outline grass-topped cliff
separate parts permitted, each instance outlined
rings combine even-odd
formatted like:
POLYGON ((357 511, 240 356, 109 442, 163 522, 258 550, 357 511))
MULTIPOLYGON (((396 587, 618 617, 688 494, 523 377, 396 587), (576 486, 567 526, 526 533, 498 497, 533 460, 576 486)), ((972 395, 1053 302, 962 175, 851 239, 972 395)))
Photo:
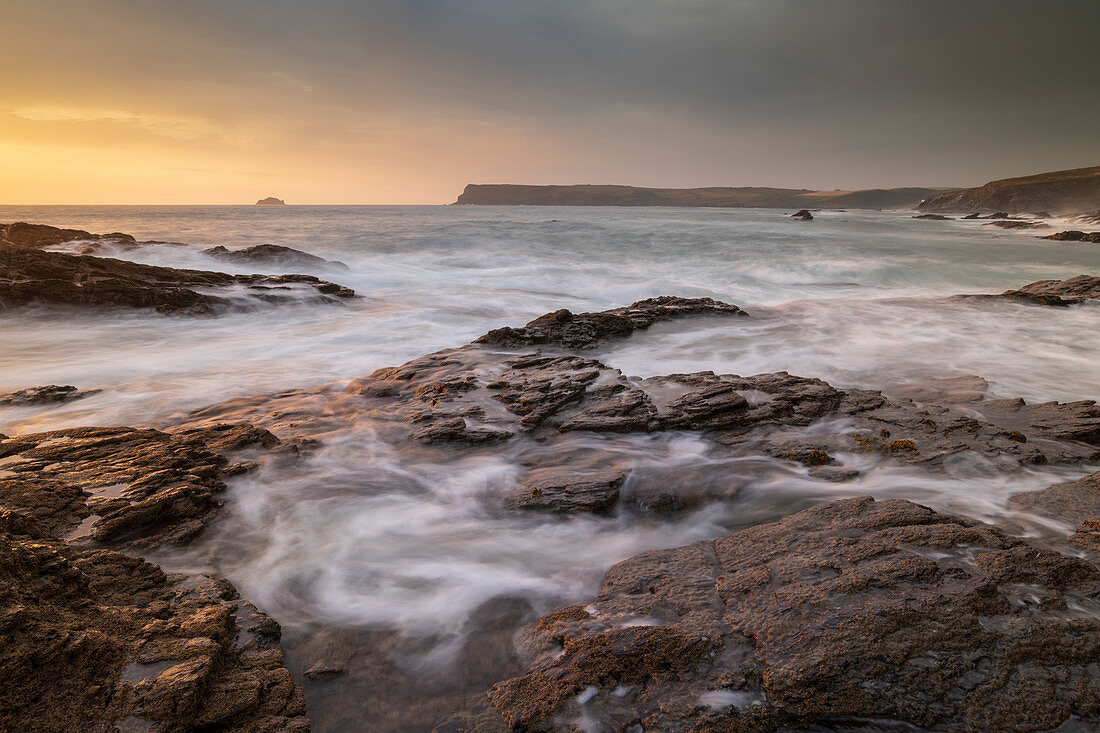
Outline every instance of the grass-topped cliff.
POLYGON ((1096 166, 993 181, 979 187, 948 192, 929 197, 918 206, 919 210, 933 212, 962 212, 1001 211, 1011 213, 1033 213, 1043 211, 1056 215, 1077 215, 1100 210, 1100 166, 1096 166))

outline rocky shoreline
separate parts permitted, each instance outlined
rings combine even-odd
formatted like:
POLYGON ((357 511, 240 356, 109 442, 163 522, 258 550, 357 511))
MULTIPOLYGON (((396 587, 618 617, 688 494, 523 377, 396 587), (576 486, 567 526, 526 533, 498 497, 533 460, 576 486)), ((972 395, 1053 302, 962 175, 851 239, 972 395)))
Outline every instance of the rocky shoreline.
MULTIPOLYGON (((1091 400, 1030 404, 1021 399, 992 399, 980 376, 946 379, 890 391, 838 388, 823 380, 780 372, 744 376, 706 372, 634 378, 596 359, 596 349, 657 325, 695 317, 751 325, 753 313, 713 299, 664 296, 593 314, 562 310, 346 383, 234 399, 194 411, 172 425, 78 428, 0 438, 0 624, 5 632, 0 727, 14 730, 309 731, 306 698, 323 699, 350 674, 337 637, 317 637, 308 664, 287 664, 277 623, 218 576, 166 572, 141 556, 194 542, 225 510, 222 494, 234 477, 300 460, 337 425, 356 420, 409 456, 476 456, 506 448, 518 459, 516 485, 483 498, 492 511, 561 515, 636 512, 656 520, 737 496, 739 484, 652 470, 613 440, 695 434, 727 458, 767 456, 841 490, 861 473, 852 455, 935 472, 964 454, 1009 472, 1047 465, 1091 466, 1100 460, 1100 406, 1091 400), (576 436, 607 437, 602 452, 576 436)), ((479 648, 460 653, 466 681, 433 702, 426 727, 441 731, 544 730, 764 731, 793 730, 1087 730, 1100 724, 1100 503, 1094 474, 1011 498, 1015 509, 1066 529, 1064 539, 1022 539, 1019 527, 997 527, 904 501, 851 495, 685 547, 643 553, 613 566, 590 604, 567 606, 535 619, 525 603, 501 598, 474 614, 469 637, 479 648)), ((127 242, 126 235, 0 227, 0 298, 13 305, 20 291, 68 305, 130 305, 185 312, 217 312, 225 303, 190 288, 302 284, 331 299, 351 296, 320 280, 239 280, 259 277, 173 269, 42 249, 75 242, 127 242)), ((1093 308, 1100 295, 1100 278, 1082 275, 1064 281, 1041 281, 996 295, 957 296, 1037 307, 1093 308)), ((51 385, 0 395, 2 405, 47 404, 85 396, 75 387, 51 385)), ((365 675, 399 675, 379 661, 365 675)), ((369 643, 384 651, 389 641, 380 633, 369 643)))
MULTIPOLYGON (((125 260, 91 255, 100 252, 131 251, 146 246, 167 244, 162 242, 139 242, 129 234, 116 233, 100 235, 78 230, 19 223, 0 226, 0 308, 35 304, 153 308, 159 312, 192 315, 209 315, 236 309, 246 309, 253 304, 281 304, 307 302, 337 303, 356 297, 353 290, 309 274, 246 275, 145 265, 125 260), (79 255, 46 249, 65 245, 78 251, 79 255)), ((233 252, 219 246, 203 252, 213 259, 239 263, 258 263, 310 268, 343 266, 287 247, 264 245, 233 252)))

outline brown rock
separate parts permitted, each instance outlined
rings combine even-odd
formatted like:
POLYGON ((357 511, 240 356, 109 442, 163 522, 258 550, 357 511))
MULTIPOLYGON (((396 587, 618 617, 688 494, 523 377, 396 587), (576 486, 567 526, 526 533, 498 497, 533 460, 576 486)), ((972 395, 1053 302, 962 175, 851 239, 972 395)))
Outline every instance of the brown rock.
POLYGON ((536 474, 524 481, 522 490, 508 499, 506 505, 520 509, 532 509, 563 513, 598 512, 612 508, 618 503, 620 490, 625 478, 625 472, 612 470, 593 474, 571 474, 555 471, 547 475, 536 474))
POLYGON ((1042 237, 1044 239, 1063 241, 1072 241, 1081 242, 1100 243, 1100 232, 1086 232, 1075 230, 1069 230, 1042 237))
POLYGON ((1014 509, 1050 517, 1074 526, 1081 525, 1093 519, 1100 519, 1100 473, 1095 473, 1077 480, 1058 484, 1042 490, 1017 494, 1010 497, 1009 504, 1014 509))
POLYGON ((531 661, 525 674, 496 685, 486 695, 482 716, 494 711, 505 724, 528 730, 554 730, 561 722, 582 718, 616 731, 635 725, 647 730, 798 730, 855 719, 936 729, 1027 731, 1054 729, 1074 715, 1081 725, 1100 725, 1100 683, 1093 671, 1100 660, 1100 622, 1094 613, 1066 608, 1067 597, 1089 609, 1100 584, 1100 571, 1093 564, 1044 549, 979 523, 941 514, 906 501, 841 500, 709 542, 639 555, 610 569, 595 603, 551 614, 535 625, 524 644, 531 661))
POLYGON ((682 298, 671 296, 663 296, 636 302, 629 306, 600 312, 575 314, 564 309, 539 317, 520 329, 508 327, 492 330, 474 342, 511 347, 521 347, 537 345, 550 345, 573 349, 584 349, 594 347, 604 340, 626 336, 637 330, 646 329, 655 323, 685 316, 704 315, 745 315, 739 307, 706 298, 682 298))
POLYGON ((216 246, 202 250, 203 254, 218 260, 239 264, 252 264, 271 265, 290 268, 315 269, 327 269, 336 268, 347 270, 348 266, 340 262, 328 260, 293 248, 270 244, 263 244, 235 250, 230 250, 223 246, 216 246))
POLYGON ((159 311, 198 314, 209 314, 232 307, 232 301, 226 297, 204 293, 194 288, 222 289, 232 286, 244 286, 249 294, 262 301, 275 303, 291 301, 293 287, 313 292, 312 298, 321 302, 334 302, 338 299, 354 297, 354 291, 307 275, 229 275, 222 273, 151 266, 116 259, 48 252, 0 243, 0 303, 8 307, 38 302, 72 305, 105 305, 154 308, 159 311))
POLYGON ((74 386, 47 385, 45 386, 32 387, 0 395, 0 406, 18 406, 60 403, 82 398, 99 392, 99 390, 79 390, 74 386))

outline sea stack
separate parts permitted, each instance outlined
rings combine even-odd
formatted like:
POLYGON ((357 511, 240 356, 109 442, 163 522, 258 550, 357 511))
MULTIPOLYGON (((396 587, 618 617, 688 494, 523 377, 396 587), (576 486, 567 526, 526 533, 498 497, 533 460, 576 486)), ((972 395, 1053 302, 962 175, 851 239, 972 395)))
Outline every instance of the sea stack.
POLYGON ((280 206, 285 205, 285 201, 281 199, 273 197, 267 197, 257 201, 255 205, 260 206, 280 206))

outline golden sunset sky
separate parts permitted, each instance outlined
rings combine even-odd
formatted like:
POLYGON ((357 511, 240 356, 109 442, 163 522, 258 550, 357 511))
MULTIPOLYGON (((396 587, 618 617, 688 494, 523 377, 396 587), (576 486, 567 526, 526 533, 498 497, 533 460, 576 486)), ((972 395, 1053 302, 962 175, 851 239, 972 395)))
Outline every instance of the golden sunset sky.
POLYGON ((293 203, 450 203, 467 183, 616 183, 663 186, 758 185, 819 188, 977 184, 993 178, 1096 164, 1100 159, 1100 137, 1095 132, 1100 103, 1088 2, 1037 3, 744 0, 325 0, 5 1, 3 63, 0 68, 0 204, 247 203, 272 194, 293 203))

